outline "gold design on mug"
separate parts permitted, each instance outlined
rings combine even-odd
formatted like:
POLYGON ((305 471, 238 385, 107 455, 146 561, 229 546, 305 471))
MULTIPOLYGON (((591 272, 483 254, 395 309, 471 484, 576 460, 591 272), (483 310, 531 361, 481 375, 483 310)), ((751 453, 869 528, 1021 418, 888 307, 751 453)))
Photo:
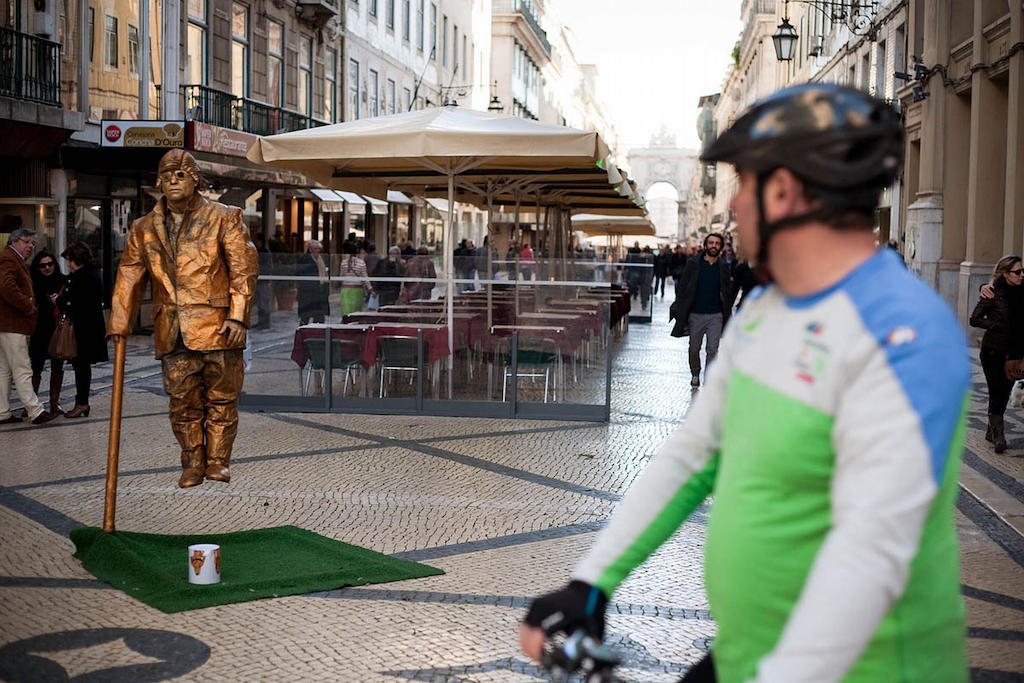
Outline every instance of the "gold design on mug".
POLYGON ((213 550, 214 556, 215 568, 218 574, 220 574, 221 568, 221 553, 219 547, 213 550))
POLYGON ((196 576, 198 576, 203 565, 206 559, 203 551, 198 549, 193 552, 190 562, 194 570, 196 576))

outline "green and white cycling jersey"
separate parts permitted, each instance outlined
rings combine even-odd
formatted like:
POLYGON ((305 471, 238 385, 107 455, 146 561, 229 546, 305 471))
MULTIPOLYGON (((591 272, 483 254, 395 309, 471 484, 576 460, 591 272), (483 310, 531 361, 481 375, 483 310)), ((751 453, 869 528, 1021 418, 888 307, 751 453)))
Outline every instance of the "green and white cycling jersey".
POLYGON ((705 583, 718 633, 713 645, 716 673, 723 683, 755 680, 767 682, 890 681, 935 683, 966 680, 965 623, 953 513, 964 433, 970 374, 964 333, 949 307, 884 248, 831 288, 809 297, 789 298, 773 285, 759 291, 730 323, 705 385, 682 425, 657 452, 573 576, 601 588, 609 597, 630 572, 673 533, 707 495, 714 494, 706 537, 705 583))

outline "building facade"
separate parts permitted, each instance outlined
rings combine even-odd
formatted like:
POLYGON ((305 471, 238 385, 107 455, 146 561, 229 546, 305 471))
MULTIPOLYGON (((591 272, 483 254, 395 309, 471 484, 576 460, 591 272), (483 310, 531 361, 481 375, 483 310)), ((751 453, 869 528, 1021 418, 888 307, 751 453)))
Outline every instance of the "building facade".
MULTIPOLYGON (((769 0, 748 0, 743 5, 746 26, 721 92, 713 108, 714 124, 722 131, 750 102, 782 85, 808 81, 833 82, 859 88, 885 100, 904 114, 907 134, 905 164, 901 178, 883 192, 876 223, 879 242, 894 241, 910 267, 954 306, 965 322, 976 299, 979 285, 989 280, 995 262, 1004 254, 1021 253, 1024 245, 1024 5, 993 0, 882 0, 852 8, 846 3, 774 3, 769 0), (793 60, 778 63, 770 39, 786 12, 798 36, 793 60)), ((691 201, 694 226, 724 221, 727 202, 735 191, 728 166, 718 165, 714 187, 696 178, 690 184, 714 191, 691 201)))
MULTIPOLYGON (((491 110, 599 130, 613 148, 618 138, 598 94, 596 68, 575 62, 568 29, 558 28, 554 41, 546 38, 552 25, 541 0, 33 0, 0 0, 0 43, 14 59, 0 82, 0 135, 10 142, 0 153, 0 239, 19 225, 39 229, 41 246, 58 254, 70 240, 84 240, 95 252, 109 294, 129 224, 155 206, 155 165, 169 147, 185 147, 196 157, 209 183, 206 196, 241 207, 248 226, 280 249, 300 252, 310 239, 321 239, 328 251, 337 251, 348 232, 376 242, 379 250, 406 242, 440 249, 445 202, 391 193, 387 199, 325 193, 302 175, 254 166, 244 156, 259 136, 449 104, 491 110)), ((481 243, 486 230, 484 213, 471 205, 456 208, 459 234, 481 243)))
POLYGON ((1024 245, 1024 7, 1019 3, 980 0, 970 3, 947 0, 912 1, 907 3, 907 53, 920 59, 918 68, 911 64, 912 79, 898 91, 906 110, 908 141, 905 173, 906 253, 913 267, 957 308, 964 321, 977 298, 978 286, 991 277, 993 265, 1003 254, 1020 254, 1024 245))

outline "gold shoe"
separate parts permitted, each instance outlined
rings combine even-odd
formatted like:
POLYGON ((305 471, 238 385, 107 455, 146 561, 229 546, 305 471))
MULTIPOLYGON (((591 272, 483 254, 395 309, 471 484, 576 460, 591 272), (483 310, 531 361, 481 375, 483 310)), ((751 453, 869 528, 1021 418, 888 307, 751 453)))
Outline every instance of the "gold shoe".
POLYGON ((205 479, 213 481, 218 481, 226 483, 230 482, 230 471, 227 463, 211 462, 208 462, 205 472, 205 479))
POLYGON ((178 483, 180 488, 186 488, 199 485, 203 483, 203 469, 196 467, 184 467, 178 483))

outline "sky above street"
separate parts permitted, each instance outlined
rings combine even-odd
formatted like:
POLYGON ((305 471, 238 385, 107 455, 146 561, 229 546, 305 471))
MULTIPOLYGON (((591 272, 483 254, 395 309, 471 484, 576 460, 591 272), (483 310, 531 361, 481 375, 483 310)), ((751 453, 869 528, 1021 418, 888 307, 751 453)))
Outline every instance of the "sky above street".
POLYGON ((681 146, 695 148, 699 145, 696 130, 697 104, 699 96, 720 91, 734 45, 742 28, 740 17, 740 0, 547 0, 547 5, 571 31, 577 62, 597 64, 600 75, 600 91, 622 142, 622 151, 647 145, 652 135, 665 126, 681 146))

